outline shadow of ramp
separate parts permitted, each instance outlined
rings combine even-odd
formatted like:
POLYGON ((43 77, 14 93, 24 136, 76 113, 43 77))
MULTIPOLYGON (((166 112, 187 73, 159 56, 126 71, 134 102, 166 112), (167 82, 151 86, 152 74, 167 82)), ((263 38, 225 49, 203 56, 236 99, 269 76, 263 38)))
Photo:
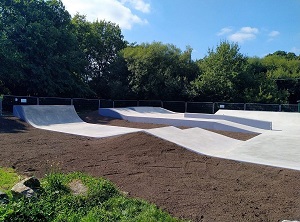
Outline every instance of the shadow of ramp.
POLYGON ((15 117, 4 117, 0 116, 0 133, 18 133, 27 131, 28 124, 27 126, 26 123, 20 120, 15 117))

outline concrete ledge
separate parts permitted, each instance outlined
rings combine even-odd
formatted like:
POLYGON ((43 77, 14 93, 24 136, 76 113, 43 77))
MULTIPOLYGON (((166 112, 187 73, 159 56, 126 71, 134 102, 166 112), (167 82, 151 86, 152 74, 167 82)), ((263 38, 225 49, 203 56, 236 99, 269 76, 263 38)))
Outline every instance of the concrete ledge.
POLYGON ((159 107, 152 107, 143 106, 139 107, 127 107, 127 108, 135 111, 139 113, 153 113, 170 114, 175 114, 177 113, 172 111, 159 107))
POLYGON ((134 122, 161 124, 179 127, 197 127, 207 129, 229 131, 233 132, 252 133, 260 133, 260 129, 255 128, 251 126, 241 125, 241 124, 220 119, 211 119, 189 118, 184 118, 184 113, 174 113, 170 111, 171 113, 166 112, 160 113, 162 112, 153 112, 151 111, 147 113, 145 111, 140 113, 129 108, 99 108, 99 114, 105 116, 109 117, 122 119, 134 122))
POLYGON ((247 118, 238 117, 226 115, 207 114, 193 113, 185 113, 184 116, 186 118, 192 118, 209 119, 213 119, 224 120, 236 123, 253 127, 268 130, 272 130, 272 122, 268 121, 259 120, 247 118))

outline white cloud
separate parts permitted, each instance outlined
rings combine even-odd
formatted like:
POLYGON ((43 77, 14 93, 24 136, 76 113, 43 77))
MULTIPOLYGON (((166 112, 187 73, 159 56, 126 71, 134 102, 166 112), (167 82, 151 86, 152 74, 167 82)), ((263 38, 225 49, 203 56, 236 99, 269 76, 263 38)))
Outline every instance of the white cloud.
POLYGON ((131 6, 135 9, 144 13, 149 13, 150 11, 150 5, 149 3, 145 3, 144 0, 122 0, 121 2, 124 4, 128 2, 131 6))
POLYGON ((279 35, 281 33, 278 31, 272 31, 267 35, 272 38, 273 38, 279 35))
POLYGON ((234 30, 230 27, 224 27, 226 28, 222 28, 217 34, 219 36, 221 36, 229 33, 233 31, 234 30))
POLYGON ((276 37, 281 33, 278 31, 272 31, 268 34, 269 38, 267 41, 269 42, 273 41, 275 37, 276 37))
POLYGON ((77 12, 82 15, 86 15, 89 21, 95 21, 96 19, 110 21, 115 23, 119 25, 123 29, 131 29, 133 25, 138 24, 142 25, 148 23, 147 19, 143 19, 137 15, 132 12, 131 7, 144 13, 150 12, 150 4, 146 4, 143 0, 124 0, 120 1, 116 0, 61 0, 71 15, 75 15, 77 12), (130 3, 129 6, 125 6, 126 2, 130 3))
POLYGON ((293 53, 300 55, 300 48, 294 47, 291 49, 291 52, 295 52, 293 53))
POLYGON ((257 28, 247 27, 242 27, 240 30, 228 36, 228 39, 232 41, 240 43, 244 43, 246 41, 255 39, 259 31, 257 28))
POLYGON ((248 27, 242 27, 240 30, 241 33, 245 33, 256 34, 260 31, 256 28, 248 27))

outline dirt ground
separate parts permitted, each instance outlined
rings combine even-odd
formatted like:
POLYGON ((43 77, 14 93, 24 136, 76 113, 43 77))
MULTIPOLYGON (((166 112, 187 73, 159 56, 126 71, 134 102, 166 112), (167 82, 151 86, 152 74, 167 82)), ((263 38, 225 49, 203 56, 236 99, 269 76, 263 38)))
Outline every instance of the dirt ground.
MULTIPOLYGON (((133 133, 121 136, 100 139, 77 136, 37 129, 13 117, 0 117, 0 167, 14 167, 20 174, 31 175, 42 177, 53 170, 65 172, 81 171, 97 177, 104 177, 114 182, 122 190, 128 192, 131 197, 142 198, 157 205, 174 216, 195 221, 265 221, 300 220, 300 171, 291 170, 228 160, 201 155, 194 153, 174 144, 144 133, 133 133)), ((99 117, 94 113, 82 115, 82 119, 88 122, 142 128, 160 127, 162 125, 130 123, 125 121, 99 117)), ((254 135, 232 134, 226 135, 243 140, 248 139, 254 135)))

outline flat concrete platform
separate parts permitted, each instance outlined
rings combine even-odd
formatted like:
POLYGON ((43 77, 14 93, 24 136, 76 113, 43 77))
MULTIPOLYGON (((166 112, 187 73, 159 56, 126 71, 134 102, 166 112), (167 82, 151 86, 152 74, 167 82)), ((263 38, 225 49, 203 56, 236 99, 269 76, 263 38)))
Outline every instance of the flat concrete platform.
POLYGON ((231 152, 221 157, 255 163, 288 168, 300 170, 300 113, 271 112, 257 111, 242 111, 224 110, 220 110, 215 114, 222 115, 227 115, 239 117, 254 118, 260 120, 272 121, 273 125, 273 130, 264 132, 260 135, 250 140, 235 147, 231 152))
MULTIPOLYGON (((215 115, 231 117, 236 120, 240 118, 247 123, 251 120, 255 120, 258 124, 272 122, 273 130, 263 129, 222 119, 216 120, 218 128, 222 124, 232 127, 243 129, 247 132, 259 132, 261 134, 247 141, 240 141, 196 127, 182 130, 175 127, 168 127, 146 130, 121 127, 105 126, 98 124, 89 124, 82 121, 78 116, 73 106, 14 106, 14 115, 26 121, 35 127, 42 129, 85 136, 95 137, 99 138, 104 137, 113 136, 142 131, 177 144, 195 152, 211 156, 278 167, 300 170, 300 113, 282 113, 251 111, 241 111, 221 110, 215 115)), ((164 110, 150 108, 148 113, 147 108, 143 107, 142 109, 124 108, 113 110, 112 113, 120 118, 124 115, 131 118, 136 121, 141 120, 146 117, 150 120, 154 120, 160 123, 176 122, 180 124, 182 120, 186 123, 193 124, 193 120, 197 124, 201 123, 214 122, 203 118, 185 118, 183 113, 176 113, 164 110)))

